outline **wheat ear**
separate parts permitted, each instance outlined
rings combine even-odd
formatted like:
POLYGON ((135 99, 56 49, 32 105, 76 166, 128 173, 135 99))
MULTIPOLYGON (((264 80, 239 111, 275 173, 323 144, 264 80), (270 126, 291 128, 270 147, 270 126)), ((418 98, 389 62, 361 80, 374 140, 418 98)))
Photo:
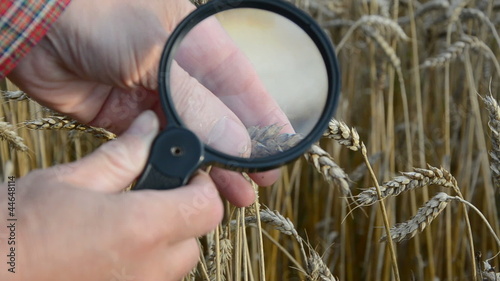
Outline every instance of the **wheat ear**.
MULTIPOLYGON (((450 5, 447 1, 441 0, 436 0, 432 1, 429 1, 421 5, 416 9, 414 17, 418 18, 424 15, 429 12, 433 11, 438 10, 448 9, 450 5)), ((410 18, 406 16, 398 19, 398 23, 401 24, 409 24, 410 22, 410 18)))
MULTIPOLYGON (((405 222, 397 224, 391 228, 390 233, 391 237, 393 241, 400 242, 411 238, 415 236, 418 232, 422 232, 446 207, 452 199, 447 193, 441 192, 436 195, 423 206, 419 208, 416 215, 409 220, 405 222)), ((381 238, 381 241, 385 241, 388 237, 384 234, 381 238)))
POLYGON ((500 47, 500 39, 499 35, 495 26, 491 21, 488 16, 478 9, 469 8, 465 8, 461 11, 460 18, 460 19, 464 20, 471 19, 476 19, 482 22, 487 25, 491 32, 498 46, 500 47))
POLYGON ((28 148, 24 143, 24 142, 23 138, 19 136, 13 128, 12 124, 6 122, 0 121, 0 139, 3 140, 7 141, 10 147, 14 149, 20 151, 25 152, 29 149, 28 148))
POLYGON ((97 138, 108 140, 116 139, 116 135, 102 128, 99 128, 82 124, 65 116, 51 116, 35 120, 30 120, 23 122, 28 128, 38 130, 70 130, 79 131, 91 134, 97 138))
MULTIPOLYGON (((390 181, 383 183, 380 187, 382 199, 392 196, 396 196, 403 192, 430 185, 437 185, 450 188, 454 188, 457 184, 455 179, 445 168, 438 168, 428 165, 428 169, 414 168, 414 172, 402 172, 400 176, 396 177, 390 181)), ((375 187, 371 187, 355 196, 357 203, 361 206, 367 206, 379 201, 375 187)))
POLYGON ((304 155, 305 157, 316 169, 319 172, 324 176, 325 180, 329 182, 334 184, 339 187, 343 195, 350 195, 349 180, 348 175, 338 166, 330 155, 320 147, 317 145, 313 145, 304 155))
POLYGON ((358 151, 361 148, 360 143, 360 138, 358 132, 354 128, 350 128, 343 122, 339 121, 333 118, 329 123, 327 131, 322 135, 325 137, 336 140, 340 144, 345 146, 354 151, 358 151))
POLYGON ((303 137, 299 134, 293 134, 281 133, 283 126, 273 125, 262 127, 253 126, 247 129, 251 140, 251 157, 263 157, 272 155, 281 152, 285 151, 289 149, 298 144, 303 137))
POLYGON ((9 100, 20 101, 29 99, 29 97, 22 91, 0 91, 1 94, 4 100, 9 100))

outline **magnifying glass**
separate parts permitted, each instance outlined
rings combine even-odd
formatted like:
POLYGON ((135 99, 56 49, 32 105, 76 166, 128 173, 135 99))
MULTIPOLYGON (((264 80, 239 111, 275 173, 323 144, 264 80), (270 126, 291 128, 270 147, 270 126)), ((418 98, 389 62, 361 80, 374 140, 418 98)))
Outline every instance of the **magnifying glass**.
POLYGON ((323 133, 336 108, 340 90, 340 76, 337 62, 330 40, 312 18, 291 4, 277 0, 214 0, 196 9, 179 24, 168 40, 161 59, 159 73, 159 93, 168 124, 154 141, 147 165, 134 189, 169 189, 185 185, 193 173, 203 165, 213 165, 237 171, 254 172, 274 169, 301 156, 323 133))

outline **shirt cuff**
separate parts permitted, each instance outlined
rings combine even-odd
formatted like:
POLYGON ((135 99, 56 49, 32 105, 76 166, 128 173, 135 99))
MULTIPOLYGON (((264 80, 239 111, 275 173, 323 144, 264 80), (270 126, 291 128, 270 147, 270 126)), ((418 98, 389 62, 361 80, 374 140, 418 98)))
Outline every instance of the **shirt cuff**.
POLYGON ((0 0, 0 78, 5 77, 9 72, 13 70, 21 58, 25 56, 45 35, 50 27, 57 19, 71 0, 0 0))

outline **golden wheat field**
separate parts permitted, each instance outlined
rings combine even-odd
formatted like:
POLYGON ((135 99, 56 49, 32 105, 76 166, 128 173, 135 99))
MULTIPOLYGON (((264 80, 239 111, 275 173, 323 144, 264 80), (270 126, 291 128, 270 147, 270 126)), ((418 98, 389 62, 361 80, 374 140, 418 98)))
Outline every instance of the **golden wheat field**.
MULTIPOLYGON (((199 239, 202 248, 199 265, 183 280, 346 280, 500 280, 500 223, 499 202, 500 180, 500 108, 497 102, 500 97, 500 1, 486 0, 395 0, 294 0, 294 4, 314 17, 334 41, 342 73, 342 93, 336 115, 318 146, 313 146, 303 157, 283 168, 281 179, 271 187, 256 187, 259 201, 246 208, 236 208, 227 203, 224 221, 215 231, 199 239)), ((1 82, 0 123, 0 174, 22 176, 32 170, 79 159, 115 136, 105 130, 87 126, 43 108, 7 80, 1 82)))

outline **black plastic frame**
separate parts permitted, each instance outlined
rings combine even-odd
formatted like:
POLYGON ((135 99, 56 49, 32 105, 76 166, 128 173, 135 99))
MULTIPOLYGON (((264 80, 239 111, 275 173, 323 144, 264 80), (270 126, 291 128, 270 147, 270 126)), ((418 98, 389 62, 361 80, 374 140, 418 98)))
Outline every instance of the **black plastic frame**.
POLYGON ((316 22, 308 15, 291 4, 278 0, 214 0, 199 7, 183 20, 172 33, 164 49, 160 63, 159 80, 159 89, 162 106, 168 119, 168 126, 165 130, 172 126, 187 128, 177 114, 171 97, 168 79, 170 75, 170 69, 171 63, 182 40, 192 28, 202 21, 211 16, 223 11, 238 8, 252 8, 264 10, 276 13, 292 21, 306 32, 316 45, 322 56, 326 67, 329 84, 327 99, 322 115, 313 129, 300 143, 283 153, 261 158, 239 158, 219 152, 205 145, 205 158, 204 162, 230 169, 251 172, 267 170, 281 166, 299 157, 321 137, 334 113, 337 105, 340 93, 340 73, 337 60, 330 40, 316 22))

